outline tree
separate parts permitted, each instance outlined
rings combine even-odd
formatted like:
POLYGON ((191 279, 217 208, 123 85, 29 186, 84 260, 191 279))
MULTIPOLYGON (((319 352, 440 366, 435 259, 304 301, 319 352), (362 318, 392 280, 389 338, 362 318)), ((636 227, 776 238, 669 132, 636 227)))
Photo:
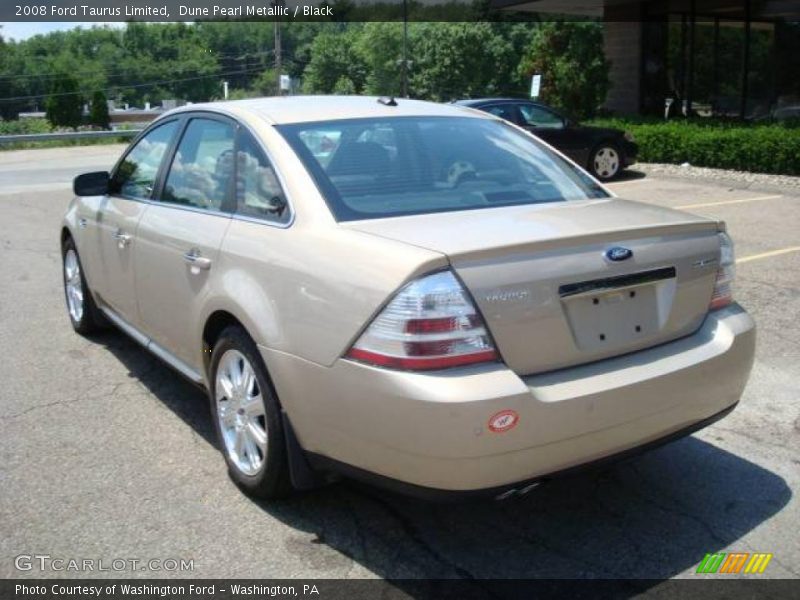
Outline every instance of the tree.
POLYGON ((333 93, 339 95, 353 95, 356 93, 355 84, 345 74, 339 78, 335 84, 333 89, 333 93))
POLYGON ((51 124, 56 127, 68 127, 77 128, 82 122, 82 99, 76 79, 68 75, 63 75, 55 80, 51 92, 46 101, 46 117, 51 124))
POLYGON ((356 50, 356 42, 361 29, 351 25, 339 33, 332 31, 326 31, 318 34, 311 46, 310 60, 304 72, 303 89, 308 93, 316 93, 327 94, 333 93, 341 79, 349 80, 350 84, 344 84, 355 93, 359 93, 363 91, 367 76, 367 68, 363 59, 356 50))
POLYGON ((14 120, 18 118, 19 112, 25 110, 28 101, 22 99, 12 100, 12 98, 23 98, 29 93, 27 84, 28 78, 19 76, 22 69, 20 62, 20 55, 17 44, 12 41, 6 42, 0 35, 0 85, 2 89, 0 103, 0 118, 7 120, 14 120))
POLYGON ((447 101, 461 97, 498 95, 518 86, 513 80, 515 74, 509 66, 514 64, 513 47, 510 42, 496 32, 493 24, 487 23, 421 23, 412 28, 412 54, 413 64, 410 73, 412 96, 437 101, 447 101))
POLYGON ((272 96, 279 95, 280 93, 277 82, 277 72, 274 68, 270 68, 263 71, 255 80, 252 86, 253 96, 272 96))
POLYGON ((372 22, 365 25, 363 32, 356 41, 356 51, 364 62, 368 73, 364 90, 367 94, 376 95, 400 95, 402 91, 402 71, 401 67, 403 27, 402 23, 384 22, 372 22))
POLYGON ((529 81, 532 74, 542 74, 542 81, 540 95, 541 100, 578 118, 592 117, 605 99, 610 85, 609 76, 610 63, 605 57, 603 51, 602 24, 594 22, 545 22, 538 27, 519 65, 519 74, 529 81))
MULTIPOLYGON (((116 102, 140 106, 172 98, 198 102, 220 97, 222 79, 229 82, 231 92, 243 96, 276 94, 272 22, 201 22, 195 24, 130 22, 123 28, 94 27, 41 34, 19 42, 0 39, 0 115, 13 119, 20 110, 39 110, 40 100, 54 93, 53 83, 62 72, 78 81, 78 90, 88 99, 99 89, 116 102)), ((523 94, 528 86, 517 69, 522 50, 529 45, 536 24, 521 22, 446 22, 445 17, 454 11, 455 2, 422 6, 417 0, 408 2, 415 18, 423 13, 431 17, 425 22, 411 20, 408 27, 409 90, 412 96, 436 101, 466 96, 523 94)), ((282 24, 283 70, 294 79, 303 79, 303 91, 313 93, 352 92, 394 96, 401 92, 403 25, 396 21, 398 7, 386 4, 370 8, 364 15, 386 15, 385 19, 367 19, 363 22, 321 22, 289 21, 282 24)), ((337 19, 364 9, 351 0, 334 0, 337 19)))
POLYGON ((96 91, 93 95, 90 108, 90 115, 89 120, 91 124, 104 129, 110 129, 110 120, 108 108, 108 102, 106 96, 102 91, 96 91))
POLYGON ((248 88, 247 89, 235 88, 229 90, 229 100, 239 100, 259 97, 262 95, 255 90, 248 88))

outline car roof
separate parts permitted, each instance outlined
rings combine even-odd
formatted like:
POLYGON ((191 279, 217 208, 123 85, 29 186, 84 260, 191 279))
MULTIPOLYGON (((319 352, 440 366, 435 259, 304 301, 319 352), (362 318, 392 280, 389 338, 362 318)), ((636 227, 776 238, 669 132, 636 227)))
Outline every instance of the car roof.
POLYGON ((396 106, 390 106, 373 96, 279 96, 230 101, 193 104, 172 110, 167 114, 173 114, 190 111, 209 110, 243 118, 259 117, 273 124, 283 124, 344 119, 425 116, 455 116, 481 118, 488 118, 485 114, 452 104, 445 104, 401 98, 395 98, 396 106))

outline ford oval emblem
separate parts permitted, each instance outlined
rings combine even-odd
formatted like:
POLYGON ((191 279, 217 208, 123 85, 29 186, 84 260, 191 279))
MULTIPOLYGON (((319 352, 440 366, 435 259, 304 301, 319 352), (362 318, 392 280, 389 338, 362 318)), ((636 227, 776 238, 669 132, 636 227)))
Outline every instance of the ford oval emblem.
POLYGON ((605 256, 608 260, 617 262, 629 259, 633 256, 632 250, 622 247, 616 246, 612 247, 605 251, 605 256))

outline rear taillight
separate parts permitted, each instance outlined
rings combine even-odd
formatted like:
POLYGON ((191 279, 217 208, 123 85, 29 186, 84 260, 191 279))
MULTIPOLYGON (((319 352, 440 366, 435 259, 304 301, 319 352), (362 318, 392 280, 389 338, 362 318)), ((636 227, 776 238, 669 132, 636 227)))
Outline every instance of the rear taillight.
POLYGON ((735 276, 735 261, 733 243, 730 237, 725 233, 719 233, 720 245, 720 260, 714 289, 710 305, 710 310, 718 309, 727 306, 733 301, 732 294, 732 287, 735 276))
POLYGON ((438 369, 497 360, 498 356, 482 319, 467 293, 451 271, 443 271, 422 277, 406 285, 375 318, 348 352, 347 357, 378 366, 412 370, 438 369))

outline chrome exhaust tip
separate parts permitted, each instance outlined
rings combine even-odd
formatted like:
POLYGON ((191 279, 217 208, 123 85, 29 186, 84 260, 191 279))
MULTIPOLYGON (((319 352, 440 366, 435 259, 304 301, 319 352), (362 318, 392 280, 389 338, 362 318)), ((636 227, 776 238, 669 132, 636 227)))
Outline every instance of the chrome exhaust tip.
POLYGON ((520 496, 528 494, 529 492, 538 487, 541 485, 541 482, 534 482, 520 489, 518 493, 520 496))
POLYGON ((511 497, 515 495, 517 492, 517 488, 513 488, 501 493, 495 497, 496 502, 497 501, 501 501, 506 500, 511 497))
POLYGON ((501 493, 493 498, 497 501, 503 501, 515 496, 523 496, 527 494, 542 484, 541 480, 529 484, 521 488, 512 488, 501 493))

